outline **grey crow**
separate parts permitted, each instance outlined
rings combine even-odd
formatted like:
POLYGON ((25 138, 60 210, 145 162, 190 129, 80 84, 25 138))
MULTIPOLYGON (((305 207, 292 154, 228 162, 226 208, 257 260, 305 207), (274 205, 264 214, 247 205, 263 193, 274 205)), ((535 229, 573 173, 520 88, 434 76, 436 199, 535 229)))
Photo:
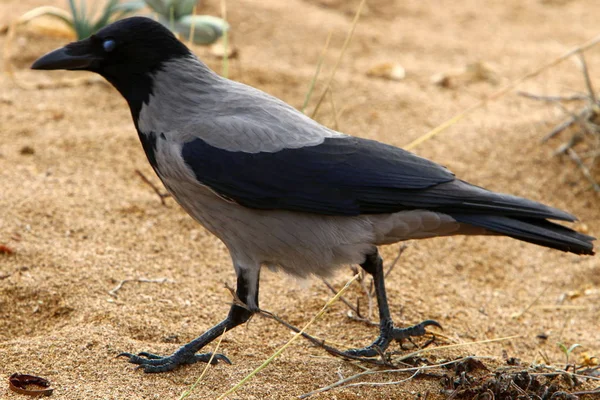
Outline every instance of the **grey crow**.
MULTIPOLYGON (((169 356, 162 357, 151 353, 121 354, 148 372, 170 371, 180 365, 210 360, 210 353, 197 353, 222 333, 245 322, 258 308, 259 275, 262 266, 279 269, 296 276, 327 275, 341 265, 358 264, 374 278, 380 320, 380 335, 370 346, 347 351, 349 355, 372 357, 384 352, 391 341, 423 335, 427 326, 440 326, 436 321, 427 320, 411 327, 395 328, 388 308, 381 259, 377 246, 406 240, 453 235, 505 235, 520 240, 576 254, 593 254, 593 238, 548 220, 575 221, 575 217, 563 211, 522 198, 492 192, 458 179, 444 167, 396 147, 339 133, 321 125, 280 100, 252 87, 223 78, 212 71, 167 29, 150 18, 134 17, 115 22, 86 39, 69 44, 38 59, 31 68, 43 70, 63 69, 92 71, 106 78, 126 99, 147 158, 166 188, 186 211, 228 247, 237 276, 237 295, 247 306, 232 305, 225 319, 169 356)), ((220 354, 214 360, 230 361, 220 354)))

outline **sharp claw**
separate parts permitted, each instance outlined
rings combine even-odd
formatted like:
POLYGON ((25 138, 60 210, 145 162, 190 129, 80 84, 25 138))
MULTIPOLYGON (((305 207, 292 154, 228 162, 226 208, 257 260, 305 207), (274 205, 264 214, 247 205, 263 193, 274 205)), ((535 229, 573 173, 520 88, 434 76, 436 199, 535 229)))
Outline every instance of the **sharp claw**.
POLYGON ((126 357, 128 358, 128 362, 139 365, 143 364, 146 359, 139 356, 131 353, 123 352, 116 356, 119 357, 126 357))
POLYGON ((218 360, 220 360, 230 365, 232 365, 232 363, 230 359, 224 355, 222 354, 216 354, 213 359, 214 361, 215 359, 218 363, 218 360))
POLYGON ((443 330, 443 327, 437 321, 433 320, 426 320, 422 322, 419 325, 423 326, 424 328, 428 326, 434 326, 442 330, 443 330))
POLYGON ((152 353, 146 352, 141 352, 137 354, 140 357, 145 357, 148 359, 162 359, 163 357, 152 353))
POLYGON ((425 335, 425 328, 429 326, 433 326, 443 330, 441 324, 434 320, 425 320, 418 324, 403 328, 393 328, 391 332, 388 333, 389 336, 379 336, 372 345, 359 349, 353 349, 343 352, 346 354, 353 357, 374 357, 378 355, 382 356, 390 341, 394 340, 401 343, 405 339, 409 340, 413 337, 417 337, 425 335))
POLYGON ((212 355, 212 353, 203 353, 205 354, 198 355, 191 359, 189 363, 191 364, 197 362, 197 361, 208 362, 210 361, 211 366, 212 365, 217 365, 219 361, 222 361, 232 366, 232 362, 224 355, 219 353, 212 355))
POLYGON ((214 354, 211 364, 213 365, 217 365, 219 361, 219 360, 231 365, 233 364, 229 358, 223 354, 218 353, 220 354, 214 354))

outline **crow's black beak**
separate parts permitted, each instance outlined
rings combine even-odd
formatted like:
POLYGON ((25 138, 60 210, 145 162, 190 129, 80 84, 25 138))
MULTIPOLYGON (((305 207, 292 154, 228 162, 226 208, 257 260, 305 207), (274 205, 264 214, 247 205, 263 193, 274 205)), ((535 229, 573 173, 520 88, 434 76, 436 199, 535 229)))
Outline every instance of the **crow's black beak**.
POLYGON ((37 70, 56 70, 60 69, 73 70, 80 70, 89 68, 98 58, 97 56, 86 51, 81 51, 83 46, 72 46, 82 42, 77 42, 70 45, 66 46, 53 51, 41 57, 34 62, 31 68, 37 70))

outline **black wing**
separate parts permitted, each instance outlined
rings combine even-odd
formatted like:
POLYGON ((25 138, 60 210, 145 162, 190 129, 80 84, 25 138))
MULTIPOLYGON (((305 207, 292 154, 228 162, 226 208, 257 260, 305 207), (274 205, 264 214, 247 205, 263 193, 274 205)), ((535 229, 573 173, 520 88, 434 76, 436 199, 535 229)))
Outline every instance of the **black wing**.
POLYGON ((272 152, 248 153, 223 150, 212 146, 200 139, 196 139, 183 145, 182 156, 199 181, 222 196, 249 208, 286 210, 329 215, 349 215, 389 213, 412 209, 432 209, 448 213, 483 213, 489 215, 522 216, 574 220, 570 214, 525 199, 491 192, 456 179, 450 171, 437 164, 401 149, 375 141, 347 136, 328 138, 318 145, 272 152))
POLYGON ((454 180, 454 175, 442 166, 395 147, 374 141, 350 137, 327 138, 322 144, 294 149, 286 149, 271 153, 266 152, 256 153, 234 152, 213 147, 199 138, 185 144, 182 150, 182 155, 186 163, 191 167, 199 181, 221 195, 250 208, 267 209, 279 209, 331 215, 357 215, 363 213, 380 213, 389 212, 398 208, 398 191, 423 189, 454 180))

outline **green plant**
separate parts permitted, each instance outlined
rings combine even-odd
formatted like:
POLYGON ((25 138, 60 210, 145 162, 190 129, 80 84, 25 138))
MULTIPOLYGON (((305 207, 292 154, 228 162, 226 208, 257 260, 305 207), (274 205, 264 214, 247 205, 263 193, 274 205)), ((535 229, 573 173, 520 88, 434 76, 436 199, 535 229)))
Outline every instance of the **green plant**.
POLYGON ((561 342, 557 343, 557 344, 563 353, 565 354, 566 362, 567 367, 564 369, 568 369, 569 363, 569 359, 570 355, 577 347, 581 347, 581 345, 579 344, 574 344, 567 348, 566 345, 561 342))
POLYGON ((140 3, 144 3, 157 14, 159 22, 166 26, 173 31, 181 35, 185 38, 189 38, 193 43, 205 45, 212 44, 222 36, 229 28, 229 24, 224 20, 220 18, 208 15, 195 15, 194 11, 196 6, 197 0, 145 0, 144 2, 136 1, 128 4, 138 7, 140 3))
MULTIPOLYGON (((72 17, 72 24, 70 25, 76 33, 78 39, 82 39, 90 36, 98 30, 112 22, 136 11, 141 8, 132 3, 119 4, 119 0, 111 0, 107 2, 96 20, 92 20, 86 11, 86 0, 79 0, 79 7, 74 0, 69 0, 69 4, 72 17)), ((96 5, 97 1, 91 4, 96 5)), ((64 21, 68 24, 71 21, 64 21)), ((95 13, 92 9, 92 15, 95 13)))
POLYGON ((59 19, 69 26, 75 32, 77 39, 83 39, 90 36, 98 30, 112 22, 129 14, 138 10, 143 5, 132 3, 120 4, 118 0, 112 0, 108 1, 98 15, 94 18, 95 12, 94 7, 99 2, 92 2, 92 10, 88 14, 86 0, 81 0, 77 2, 74 0, 69 0, 70 13, 62 9, 56 7, 48 6, 39 7, 31 10, 20 17, 18 23, 25 23, 35 18, 43 16, 50 16, 59 19))

